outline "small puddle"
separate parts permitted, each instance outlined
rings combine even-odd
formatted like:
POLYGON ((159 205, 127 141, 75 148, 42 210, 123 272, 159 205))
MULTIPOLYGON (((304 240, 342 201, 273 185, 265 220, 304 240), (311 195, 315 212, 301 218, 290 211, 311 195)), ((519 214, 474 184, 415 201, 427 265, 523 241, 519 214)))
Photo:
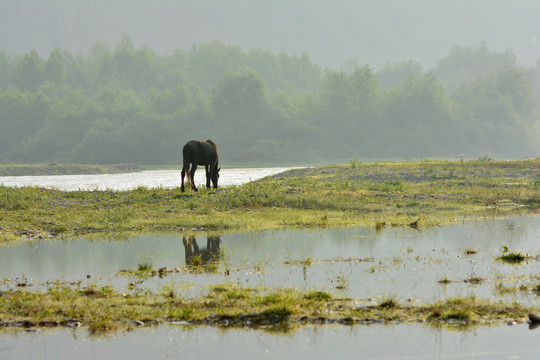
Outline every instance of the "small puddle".
POLYGON ((284 359, 446 359, 538 359, 540 352, 538 345, 539 332, 528 330, 527 325, 483 327, 461 332, 439 330, 419 325, 374 325, 353 327, 339 326, 306 326, 286 334, 270 333, 244 329, 223 330, 213 327, 162 326, 138 329, 137 331, 93 338, 83 329, 64 329, 46 330, 27 333, 21 330, 5 330, 0 332, 0 358, 7 360, 24 359, 101 359, 112 358, 120 360, 127 359, 219 359, 228 360, 261 358, 284 359))
POLYGON ((290 230, 268 231, 243 234, 200 234, 188 236, 181 233, 166 235, 159 234, 135 236, 126 240, 93 240, 83 239, 33 242, 0 248, 0 289, 23 287, 30 289, 43 289, 51 281, 60 280, 82 284, 113 285, 121 291, 130 291, 138 289, 160 290, 164 286, 178 286, 183 296, 195 296, 206 289, 209 284, 232 282, 245 286, 315 288, 344 296, 353 297, 369 303, 385 296, 395 296, 399 302, 430 302, 449 297, 475 295, 483 298, 514 301, 529 305, 540 305, 539 298, 533 288, 540 284, 537 268, 540 251, 540 216, 517 216, 504 219, 483 219, 452 226, 416 230, 387 228, 378 234, 374 229, 358 228, 311 230, 290 230), (163 267, 176 270, 161 278, 157 276, 141 278, 118 274, 118 270, 135 269, 144 262, 156 269, 163 267), (533 256, 530 260, 519 265, 510 265, 495 260, 505 248, 533 256), (218 260, 212 272, 191 271, 189 254, 199 255, 197 261, 205 261, 217 253, 218 260))

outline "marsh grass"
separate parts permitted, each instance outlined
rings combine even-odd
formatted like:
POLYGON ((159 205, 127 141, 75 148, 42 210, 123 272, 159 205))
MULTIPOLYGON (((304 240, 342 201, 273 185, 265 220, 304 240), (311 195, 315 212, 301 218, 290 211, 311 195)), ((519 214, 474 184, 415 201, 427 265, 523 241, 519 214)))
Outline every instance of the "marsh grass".
POLYGON ((438 283, 443 285, 447 285, 455 281, 451 280, 446 276, 445 276, 439 280, 438 279, 438 283))
POLYGON ((392 309, 399 308, 399 303, 396 296, 394 295, 390 296, 386 296, 379 302, 378 307, 382 309, 392 309))
MULTIPOLYGON (((507 295, 511 295, 515 294, 519 292, 528 292, 530 287, 526 286, 528 285, 522 284, 518 286, 507 286, 501 281, 500 281, 495 284, 495 289, 494 291, 497 295, 502 296, 507 295)), ((532 290, 534 293, 534 288, 532 290)))
POLYGON ((464 280, 465 283, 474 284, 480 284, 484 282, 485 280, 484 278, 476 276, 471 276, 471 277, 464 280))
POLYGON ((137 268, 138 271, 143 273, 152 271, 152 267, 153 268, 151 263, 147 261, 143 261, 143 262, 138 263, 137 268))
POLYGON ((525 318, 533 309, 521 305, 494 303, 475 298, 454 298, 420 306, 401 305, 394 296, 385 297, 375 306, 357 306, 356 299, 336 298, 331 294, 318 290, 276 289, 243 287, 229 282, 222 284, 211 285, 207 294, 194 298, 184 298, 176 287, 170 286, 158 293, 151 292, 127 294, 118 292, 112 288, 93 285, 82 288, 66 286, 54 286, 43 292, 35 291, 11 290, 4 292, 0 298, 0 317, 4 326, 16 326, 23 322, 28 326, 52 326, 68 322, 79 322, 96 333, 129 329, 134 321, 157 323, 180 320, 195 324, 203 324, 223 326, 260 327, 271 329, 289 329, 297 325, 319 321, 323 318, 330 322, 346 319, 348 323, 363 322, 370 319, 382 319, 386 321, 444 323, 455 323, 473 325, 491 322, 525 318))
POLYGON ((503 246, 502 249, 503 254, 497 257, 496 256, 496 260, 510 264, 514 264, 515 265, 520 264, 525 261, 531 259, 531 257, 523 254, 519 252, 514 252, 509 250, 508 246, 503 246))
POLYGON ((513 264, 518 264, 524 262, 527 258, 528 257, 522 254, 523 253, 515 252, 509 252, 509 253, 499 256, 498 259, 504 262, 505 262, 513 264))

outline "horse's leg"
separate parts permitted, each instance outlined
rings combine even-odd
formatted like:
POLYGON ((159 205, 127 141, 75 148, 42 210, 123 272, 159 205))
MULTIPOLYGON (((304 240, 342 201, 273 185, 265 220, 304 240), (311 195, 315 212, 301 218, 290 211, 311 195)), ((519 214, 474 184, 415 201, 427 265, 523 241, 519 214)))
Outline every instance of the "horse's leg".
POLYGON ((198 191, 198 189, 196 187, 194 179, 194 175, 198 164, 194 163, 189 174, 192 188, 194 191, 198 191))
POLYGON ((208 236, 207 239, 207 248, 213 253, 217 255, 219 253, 220 243, 220 237, 212 236, 208 236))
POLYGON ((211 176, 210 167, 209 165, 205 165, 206 175, 206 186, 209 190, 210 188, 210 184, 211 176))
POLYGON ((195 237, 193 237, 192 240, 193 248, 194 252, 194 256, 195 254, 196 256, 200 254, 200 250, 195 237))
POLYGON ((193 256, 192 246, 190 237, 185 237, 184 235, 183 239, 183 243, 185 248, 185 258, 186 264, 190 264, 191 259, 193 256))
MULTIPOLYGON (((186 170, 185 167, 182 167, 181 176, 182 180, 181 178, 181 191, 183 192, 185 191, 184 182, 184 178, 186 174, 186 170)), ((188 186, 189 184, 189 182, 188 182, 188 186)), ((187 175, 189 176, 189 174, 187 175)), ((189 181, 189 178, 188 179, 188 180, 189 181)))
POLYGON ((191 186, 192 184, 192 182, 189 175, 190 173, 189 167, 188 170, 186 172, 186 181, 188 186, 191 186))
MULTIPOLYGON (((217 177, 220 176, 216 173, 219 171, 217 163, 212 163, 210 166, 209 175, 212 180, 212 184, 214 189, 217 189, 217 177)), ((209 182, 208 184, 210 184, 209 182)))

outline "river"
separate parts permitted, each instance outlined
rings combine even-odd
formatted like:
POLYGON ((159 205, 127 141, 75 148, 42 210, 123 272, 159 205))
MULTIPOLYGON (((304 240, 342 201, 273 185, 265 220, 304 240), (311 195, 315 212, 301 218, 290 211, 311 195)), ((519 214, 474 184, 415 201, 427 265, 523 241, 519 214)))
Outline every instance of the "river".
MULTIPOLYGON (((36 186, 46 188, 56 188, 60 190, 70 191, 81 190, 130 190, 143 186, 149 188, 175 188, 180 186, 181 182, 180 174, 180 170, 151 170, 131 173, 109 174, 74 175, 30 176, 0 176, 0 184, 6 186, 36 186)), ((224 186, 239 185, 285 171, 292 168, 278 167, 271 168, 232 168, 230 169, 222 168, 220 172, 219 185, 224 186)), ((195 174, 195 182, 197 186, 204 186, 206 182, 204 168, 200 168, 195 174)))

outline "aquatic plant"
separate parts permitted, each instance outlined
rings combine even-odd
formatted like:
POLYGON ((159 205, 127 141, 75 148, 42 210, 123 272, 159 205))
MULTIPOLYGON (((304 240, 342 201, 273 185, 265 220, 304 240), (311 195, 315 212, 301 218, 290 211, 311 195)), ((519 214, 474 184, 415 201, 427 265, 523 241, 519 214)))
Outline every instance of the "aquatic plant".
POLYGON ((342 274, 340 274, 336 276, 336 279, 331 281, 332 282, 336 284, 335 287, 336 289, 340 290, 344 290, 348 288, 350 284, 349 283, 349 278, 342 274))
POLYGON ((454 281, 450 280, 447 276, 444 276, 442 279, 438 280, 438 283, 445 285, 449 284, 450 283, 454 281))
POLYGON ((523 262, 529 258, 525 255, 519 252, 511 252, 507 246, 502 246, 502 255, 496 257, 496 259, 506 263, 515 264, 519 264, 523 262))
POLYGON ((477 276, 471 276, 471 277, 464 280, 465 283, 474 284, 478 284, 482 283, 485 279, 482 278, 477 276))
POLYGON ((137 266, 139 272, 148 272, 152 270, 152 265, 150 262, 146 261, 141 261, 143 262, 139 262, 137 266))
POLYGON ((392 309, 400 307, 396 296, 394 295, 390 296, 386 296, 378 303, 378 307, 384 309, 392 309))
POLYGON ((512 263, 520 263, 526 260, 527 257, 521 253, 517 252, 509 252, 511 253, 504 254, 499 257, 499 259, 505 262, 512 263))

